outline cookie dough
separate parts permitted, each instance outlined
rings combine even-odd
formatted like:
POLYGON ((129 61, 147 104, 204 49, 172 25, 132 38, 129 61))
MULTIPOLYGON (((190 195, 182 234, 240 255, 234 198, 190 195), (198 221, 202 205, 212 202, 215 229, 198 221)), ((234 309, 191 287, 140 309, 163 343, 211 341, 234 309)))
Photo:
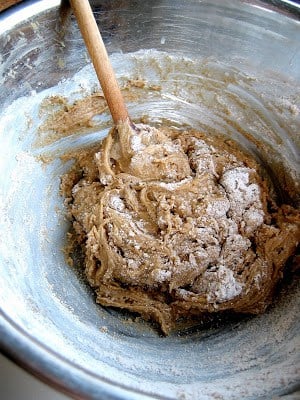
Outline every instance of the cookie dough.
POLYGON ((191 130, 182 132, 174 129, 158 130, 139 123, 134 130, 129 121, 114 128, 98 147, 77 154, 75 167, 61 180, 73 223, 76 241, 82 246, 85 258, 85 272, 89 283, 95 289, 100 305, 122 308, 138 313, 143 317, 157 322, 165 334, 169 333, 179 320, 224 311, 255 314, 263 312, 270 303, 276 285, 290 256, 295 253, 300 237, 299 212, 288 205, 277 206, 269 192, 269 183, 262 176, 258 164, 232 141, 210 136, 191 130))

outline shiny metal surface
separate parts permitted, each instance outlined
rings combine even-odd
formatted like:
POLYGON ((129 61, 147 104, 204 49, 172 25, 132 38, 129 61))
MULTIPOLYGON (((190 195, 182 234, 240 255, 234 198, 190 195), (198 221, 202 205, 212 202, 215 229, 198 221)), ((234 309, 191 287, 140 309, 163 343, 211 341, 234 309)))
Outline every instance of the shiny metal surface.
MULTIPOLYGON (((68 91, 68 80, 85 66, 78 76, 90 83, 93 77, 84 46, 74 19, 61 28, 58 13, 59 1, 27 1, 0 15, 0 171, 0 340, 3 351, 31 372, 77 399, 146 399, 154 398, 177 399, 254 399, 278 396, 296 396, 299 388, 299 278, 286 282, 276 302, 265 315, 222 323, 213 328, 188 330, 162 339, 150 325, 133 322, 118 312, 104 309, 95 304, 93 295, 74 269, 67 266, 61 249, 68 228, 59 191, 59 178, 66 168, 58 159, 44 166, 33 158, 41 150, 34 147, 39 121, 38 105, 28 107, 46 90, 63 81, 55 90, 68 91)), ((167 119, 177 125, 190 125, 200 129, 215 129, 239 140, 262 162, 275 184, 279 196, 295 204, 299 203, 298 175, 299 171, 300 89, 300 8, 290 2, 244 1, 166 1, 117 0, 93 2, 103 36, 120 79, 133 78, 135 73, 163 87, 160 93, 145 94, 138 104, 129 104, 130 113, 136 118, 147 110, 150 122, 161 123, 162 112, 167 119), (243 136, 243 131, 265 143, 265 150, 255 146, 254 142, 243 136), (156 49, 147 55, 133 56, 128 54, 142 49, 156 49), (285 190, 286 180, 295 190, 293 195, 285 190), (284 177, 278 175, 274 164, 285 170, 284 177)), ((69 147, 95 140, 92 135, 74 136, 53 145, 52 149, 59 154, 69 147)), ((102 134, 106 133, 111 119, 106 115, 98 127, 102 134)))

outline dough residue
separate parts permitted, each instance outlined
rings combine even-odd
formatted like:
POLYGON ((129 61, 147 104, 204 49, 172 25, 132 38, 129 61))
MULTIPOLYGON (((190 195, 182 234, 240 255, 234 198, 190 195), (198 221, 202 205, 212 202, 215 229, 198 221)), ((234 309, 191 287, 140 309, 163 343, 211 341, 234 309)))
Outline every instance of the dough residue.
POLYGON ((276 284, 282 276, 284 266, 289 258, 295 251, 300 238, 299 213, 289 205, 277 206, 269 193, 269 183, 261 176, 259 165, 232 141, 210 136, 191 130, 185 131, 151 128, 140 123, 134 127, 128 122, 113 129, 100 145, 77 154, 75 167, 62 179, 62 187, 73 223, 76 241, 82 247, 85 258, 85 271, 88 281, 97 293, 97 301, 102 305, 130 310, 158 323, 165 334, 169 333, 180 319, 223 311, 257 314, 263 312, 271 301, 276 284))

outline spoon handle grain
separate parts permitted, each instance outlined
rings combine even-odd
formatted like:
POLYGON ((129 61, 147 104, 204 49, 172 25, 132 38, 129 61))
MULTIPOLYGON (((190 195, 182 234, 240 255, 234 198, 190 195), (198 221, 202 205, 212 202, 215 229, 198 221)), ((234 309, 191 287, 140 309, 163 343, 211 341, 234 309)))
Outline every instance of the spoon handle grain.
POLYGON ((69 0, 72 8, 93 64, 98 78, 103 91, 104 96, 108 104, 109 109, 115 124, 126 121, 129 118, 127 109, 121 92, 118 84, 103 41, 88 0, 69 0))

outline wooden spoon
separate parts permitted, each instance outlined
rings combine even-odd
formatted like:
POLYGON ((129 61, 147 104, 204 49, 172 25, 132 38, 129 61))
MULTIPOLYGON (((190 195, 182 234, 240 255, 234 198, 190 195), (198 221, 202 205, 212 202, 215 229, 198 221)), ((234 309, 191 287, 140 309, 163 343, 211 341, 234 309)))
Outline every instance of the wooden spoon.
POLYGON ((167 181, 180 180, 190 175, 190 168, 188 160, 185 154, 177 148, 165 134, 154 128, 143 124, 134 125, 129 117, 127 109, 113 70, 105 47, 88 0, 70 0, 71 6, 76 17, 77 21, 91 58, 116 128, 118 145, 119 150, 118 163, 122 170, 146 180, 162 180, 167 181), (132 166, 131 159, 136 152, 132 142, 138 140, 142 145, 144 152, 137 151, 136 157, 139 161, 136 167, 132 166))
POLYGON ((111 64, 104 44, 96 22, 88 0, 69 0, 79 27, 89 53, 106 100, 115 125, 126 122, 129 118, 128 112, 120 89, 118 84, 111 64))

